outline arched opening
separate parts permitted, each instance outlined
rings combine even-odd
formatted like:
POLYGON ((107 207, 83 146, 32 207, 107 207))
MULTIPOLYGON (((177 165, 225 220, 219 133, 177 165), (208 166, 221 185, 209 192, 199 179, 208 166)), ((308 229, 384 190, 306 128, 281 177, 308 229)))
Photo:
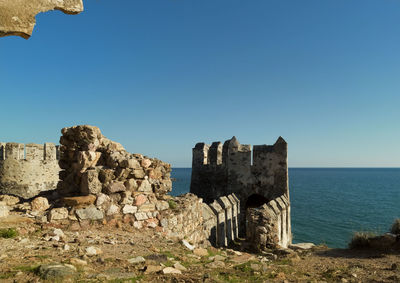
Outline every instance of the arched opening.
POLYGON ((263 196, 258 194, 254 194, 250 196, 249 196, 246 202, 245 209, 246 207, 246 211, 249 208, 256 208, 261 206, 269 202, 269 200, 263 196))

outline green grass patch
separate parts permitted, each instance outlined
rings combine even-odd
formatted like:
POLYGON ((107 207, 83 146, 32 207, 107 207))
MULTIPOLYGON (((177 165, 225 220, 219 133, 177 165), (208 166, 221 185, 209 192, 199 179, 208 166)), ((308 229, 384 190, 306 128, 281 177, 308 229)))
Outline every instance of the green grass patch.
POLYGON ((4 272, 0 273, 0 279, 7 279, 14 278, 17 273, 17 271, 7 271, 9 272, 4 272))
POLYGON ((4 229, 5 228, 1 229, 0 230, 0 237, 3 238, 13 238, 17 236, 18 236, 18 231, 17 233, 16 229, 12 228, 8 228, 4 229))
POLYGON ((39 269, 39 265, 25 265, 21 266, 18 266, 14 268, 16 270, 29 273, 33 273, 35 274, 37 273, 39 269))

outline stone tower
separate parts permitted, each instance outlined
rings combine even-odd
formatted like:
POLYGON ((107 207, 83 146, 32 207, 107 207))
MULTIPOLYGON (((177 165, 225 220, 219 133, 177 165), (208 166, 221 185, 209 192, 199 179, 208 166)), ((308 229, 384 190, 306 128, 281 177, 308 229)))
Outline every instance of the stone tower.
POLYGON ((281 246, 286 246, 291 243, 290 205, 289 196, 287 150, 287 142, 280 136, 274 145, 255 145, 252 149, 251 145, 241 145, 235 137, 223 143, 215 142, 210 145, 203 143, 198 143, 193 149, 192 175, 190 192, 199 196, 207 203, 211 203, 217 198, 234 193, 240 201, 239 232, 243 237, 246 232, 246 211, 250 208, 257 208, 266 204, 274 208, 279 216, 279 240, 281 246))

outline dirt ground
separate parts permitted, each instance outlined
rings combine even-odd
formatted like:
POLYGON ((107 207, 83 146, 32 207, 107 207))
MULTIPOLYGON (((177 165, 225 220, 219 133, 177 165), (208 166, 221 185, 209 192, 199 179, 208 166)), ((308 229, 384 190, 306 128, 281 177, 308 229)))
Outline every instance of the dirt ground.
POLYGON ((262 254, 254 254, 246 252, 245 244, 237 243, 234 249, 219 249, 213 248, 190 250, 180 242, 167 239, 153 230, 140 231, 119 222, 103 223, 87 223, 83 225, 53 224, 39 224, 30 219, 13 216, 0 221, 0 231, 14 231, 18 233, 3 233, 0 238, 0 282, 400 282, 400 254, 391 254, 365 250, 358 251, 341 249, 330 249, 326 247, 316 247, 311 250, 301 251, 286 250, 266 252, 262 254), (68 274, 48 273, 42 267, 57 263, 73 272, 68 274), (169 272, 180 272, 181 274, 163 274, 169 272))

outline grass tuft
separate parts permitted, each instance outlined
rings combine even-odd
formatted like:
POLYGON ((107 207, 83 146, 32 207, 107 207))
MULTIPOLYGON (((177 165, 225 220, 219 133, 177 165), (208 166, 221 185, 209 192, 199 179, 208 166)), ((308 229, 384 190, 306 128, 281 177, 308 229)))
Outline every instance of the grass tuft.
POLYGON ((391 233, 394 234, 399 235, 400 233, 400 218, 397 218, 392 225, 391 229, 391 233))
POLYGON ((13 228, 8 228, 6 229, 0 229, 0 237, 3 238, 13 238, 17 236, 18 236, 18 232, 13 228))
POLYGON ((362 249, 370 247, 370 239, 376 236, 375 233, 369 232, 355 232, 349 244, 349 248, 352 249, 362 249))

